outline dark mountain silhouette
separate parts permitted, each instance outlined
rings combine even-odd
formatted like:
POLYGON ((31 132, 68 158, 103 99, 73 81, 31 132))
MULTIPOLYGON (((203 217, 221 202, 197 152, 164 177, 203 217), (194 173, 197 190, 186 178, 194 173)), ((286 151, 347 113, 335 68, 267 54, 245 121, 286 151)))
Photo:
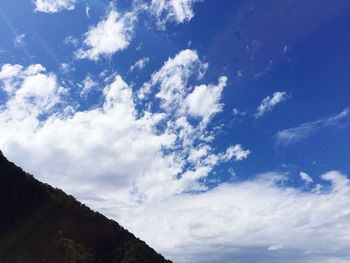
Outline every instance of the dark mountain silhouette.
POLYGON ((0 263, 7 263, 91 263, 95 262, 100 263, 170 263, 146 244, 124 229, 117 223, 90 209, 62 191, 40 182, 6 159, 0 151, 0 263))

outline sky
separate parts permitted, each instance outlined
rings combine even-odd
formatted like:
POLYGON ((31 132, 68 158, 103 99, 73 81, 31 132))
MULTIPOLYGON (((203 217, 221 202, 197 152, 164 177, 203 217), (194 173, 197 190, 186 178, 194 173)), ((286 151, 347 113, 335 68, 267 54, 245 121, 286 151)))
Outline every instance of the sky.
POLYGON ((312 263, 341 263, 350 261, 350 153, 350 73, 350 3, 345 0, 285 0, 223 0, 219 1, 201 0, 58 0, 2 0, 0 6, 0 148, 7 157, 40 180, 62 189, 90 207, 117 221, 166 257, 178 263, 256 263, 312 263))

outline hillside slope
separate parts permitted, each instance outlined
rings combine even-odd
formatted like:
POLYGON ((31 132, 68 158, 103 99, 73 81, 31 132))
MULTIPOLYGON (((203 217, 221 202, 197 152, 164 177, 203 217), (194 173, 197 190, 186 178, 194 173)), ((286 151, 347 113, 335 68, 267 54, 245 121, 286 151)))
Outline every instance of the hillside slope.
POLYGON ((142 241, 124 229, 117 223, 90 209, 62 191, 40 182, 6 159, 0 151, 0 263, 36 263, 40 262, 61 263, 90 263, 94 262, 103 263, 170 263, 142 241))

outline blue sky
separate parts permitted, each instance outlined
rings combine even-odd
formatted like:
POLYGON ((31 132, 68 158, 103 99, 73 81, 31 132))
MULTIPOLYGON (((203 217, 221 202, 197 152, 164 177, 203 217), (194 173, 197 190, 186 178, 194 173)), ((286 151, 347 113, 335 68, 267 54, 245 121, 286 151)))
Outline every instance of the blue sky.
POLYGON ((346 1, 258 1, 160 0, 144 1, 60 0, 11 1, 5 0, 0 3, 0 146, 5 155, 41 180, 63 189, 91 207, 118 221, 163 254, 177 262, 258 262, 349 262, 350 255, 346 248, 349 244, 349 220, 350 188, 347 176, 350 172, 349 161, 350 104, 349 100, 350 36, 347 32, 350 21, 350 4, 346 1))

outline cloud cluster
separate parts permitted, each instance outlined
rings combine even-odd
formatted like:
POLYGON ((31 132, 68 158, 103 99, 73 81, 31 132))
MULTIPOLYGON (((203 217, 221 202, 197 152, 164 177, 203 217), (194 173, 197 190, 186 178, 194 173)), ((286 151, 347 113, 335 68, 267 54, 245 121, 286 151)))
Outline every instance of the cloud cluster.
MULTIPOLYGON (((141 2, 137 2, 129 12, 123 13, 118 12, 114 4, 109 5, 109 11, 106 17, 101 20, 97 25, 90 27, 88 31, 83 35, 83 45, 75 52, 75 56, 80 59, 98 60, 102 57, 109 57, 117 52, 126 49, 129 45, 133 38, 135 22, 138 20, 139 16, 146 13, 155 18, 158 28, 165 29, 166 23, 171 22, 182 23, 191 19, 194 15, 192 8, 195 2, 200 2, 197 0, 174 0, 169 1, 157 0, 152 0, 152 2, 148 4, 141 2)), ((148 59, 144 58, 131 67, 131 71, 137 68, 142 69, 148 61, 148 59)), ((65 39, 71 43, 72 37, 65 39)))
POLYGON ((39 12, 50 13, 56 13, 65 10, 72 10, 74 9, 77 2, 77 0, 35 0, 34 2, 35 6, 35 10, 39 12))
MULTIPOLYGON (((42 65, 32 65, 26 68, 22 66, 5 64, 1 69, 0 75, 1 86, 8 96, 6 105, 0 109, 0 134, 6 134, 0 138, 0 147, 11 159, 42 180, 64 189, 101 211, 113 209, 117 214, 128 211, 137 204, 151 203, 155 200, 163 200, 185 192, 203 191, 208 189, 204 181, 217 164, 233 160, 240 161, 248 157, 249 152, 240 145, 233 145, 219 153, 212 145, 215 138, 212 132, 205 127, 213 116, 221 111, 221 92, 226 83, 226 77, 221 76, 218 85, 212 84, 191 85, 204 75, 208 65, 200 60, 196 52, 192 50, 184 50, 166 62, 163 67, 153 74, 149 82, 144 85, 154 89, 153 100, 140 100, 121 76, 115 74, 108 79, 103 88, 103 105, 83 111, 76 110, 75 102, 71 105, 64 97, 69 90, 60 86, 55 75, 47 72, 42 65), (204 105, 193 103, 189 109, 186 102, 192 100, 203 87, 208 94, 216 94, 204 105), (185 106, 176 108, 169 104, 185 106), (156 109, 151 107, 158 102, 156 109)), ((87 91, 97 84, 88 76, 82 83, 83 93, 87 91)))
MULTIPOLYGON (((210 125, 223 108, 222 96, 228 80, 226 76, 218 76, 216 83, 204 83, 204 77, 209 67, 194 50, 186 49, 171 57, 139 89, 131 88, 117 72, 105 78, 103 85, 95 81, 97 77, 88 74, 78 86, 81 90, 76 102, 54 73, 47 72, 44 66, 37 64, 28 66, 5 64, 0 68, 0 88, 7 98, 0 108, 0 147, 9 158, 42 180, 65 190, 90 206, 115 219, 166 256, 180 263, 208 262, 239 263, 251 262, 272 263, 312 262, 329 263, 350 262, 350 230, 350 185, 347 176, 336 170, 326 173, 317 178, 301 171, 298 177, 306 184, 300 188, 288 186, 288 174, 269 172, 249 180, 224 183, 216 175, 217 187, 212 188, 210 181, 218 166, 228 162, 228 172, 221 165, 222 172, 234 174, 234 163, 248 159, 251 151, 240 144, 230 145, 223 149, 217 148, 215 132, 210 125), (101 93, 102 103, 83 110, 79 110, 79 102, 93 89, 101 93)), ((106 16, 84 34, 82 46, 77 38, 69 37, 64 42, 74 45, 76 58, 98 60, 126 49, 133 38, 135 24, 140 14, 148 13, 154 20, 159 29, 165 29, 169 23, 179 24, 190 21, 194 15, 193 6, 201 0, 152 0, 147 4, 135 2, 134 9, 125 13, 118 12, 115 6, 110 5, 106 16)), ((287 145, 298 142, 323 128, 336 127, 349 116, 350 110, 346 109, 339 114, 278 132, 275 137, 277 145, 287 145)), ((54 13, 64 10, 73 10, 77 0, 35 0, 36 11, 54 13)), ((287 93, 279 91, 263 99, 254 116, 258 119, 287 99, 287 93)), ((130 72, 143 69, 150 59, 142 58, 130 68, 130 72)), ((233 113, 236 118, 242 118, 247 114, 234 108, 233 113)), ((63 63, 60 70, 66 73, 74 69, 63 63)), ((20 44, 23 38, 20 34, 15 43, 20 44)), ((254 44, 249 50, 254 51, 258 45, 254 44)))
POLYGON ((208 64, 202 63, 199 59, 198 55, 194 50, 187 49, 180 52, 173 58, 168 59, 160 70, 152 74, 150 81, 144 84, 138 95, 140 99, 142 98, 151 92, 153 87, 159 87, 157 94, 155 96, 162 101, 161 105, 163 109, 169 111, 179 107, 184 100, 186 95, 189 91, 190 86, 188 84, 192 76, 199 81, 203 76, 208 67, 208 64))
MULTIPOLYGON (((195 3, 203 1, 201 0, 153 0, 149 3, 139 2, 134 3, 134 10, 128 13, 129 18, 130 20, 130 16, 137 16, 145 11, 154 19, 156 24, 159 29, 164 30, 169 22, 178 24, 190 21, 194 16, 193 8, 195 3)), ((65 10, 73 11, 79 0, 34 0, 35 11, 47 13, 56 13, 65 10)), ((110 23, 99 24, 101 32, 107 25, 112 26, 113 20, 117 19, 117 14, 109 14, 112 15, 110 23)), ((88 18, 90 9, 89 5, 86 5, 86 15, 88 18)), ((121 32, 126 29, 117 29, 119 35, 126 35, 121 32)), ((124 27, 123 22, 119 22, 119 26, 114 26, 114 30, 117 27, 124 27)), ((123 21, 126 23, 125 27, 129 28, 130 26, 129 21, 123 21)), ((115 20, 114 23, 118 23, 115 20)), ((88 46, 91 43, 87 43, 88 46)))
POLYGON ((221 75, 217 84, 200 84, 208 67, 193 50, 183 50, 173 58, 169 58, 160 69, 152 74, 150 80, 144 84, 139 92, 134 92, 118 73, 111 76, 103 88, 103 105, 80 112, 63 98, 70 91, 62 87, 54 74, 47 72, 42 65, 23 66, 6 64, 1 67, 0 74, 1 88, 6 93, 7 101, 0 111, 0 146, 7 156, 40 179, 62 188, 96 209, 117 220, 166 256, 180 262, 237 262, 253 261, 258 257, 261 262, 346 262, 350 257, 348 250, 350 243, 349 221, 350 187, 348 178, 339 172, 330 172, 321 176, 322 185, 315 185, 311 177, 305 173, 299 174, 312 191, 285 186, 289 176, 271 172, 260 175, 254 179, 229 184, 221 183, 215 188, 209 188, 205 180, 221 162, 241 161, 249 157, 250 151, 239 145, 233 145, 219 153, 215 148, 215 136, 207 126, 214 116, 222 110, 221 93, 226 84, 226 77, 221 75), (197 95, 205 102, 195 104, 197 95), (203 93, 210 94, 209 103, 206 97, 203 93))
POLYGON ((272 111, 273 108, 278 104, 286 100, 287 98, 287 94, 286 92, 276 91, 271 97, 269 96, 268 96, 262 100, 262 101, 258 107, 256 113, 255 112, 255 117, 258 118, 262 117, 265 113, 272 111))

